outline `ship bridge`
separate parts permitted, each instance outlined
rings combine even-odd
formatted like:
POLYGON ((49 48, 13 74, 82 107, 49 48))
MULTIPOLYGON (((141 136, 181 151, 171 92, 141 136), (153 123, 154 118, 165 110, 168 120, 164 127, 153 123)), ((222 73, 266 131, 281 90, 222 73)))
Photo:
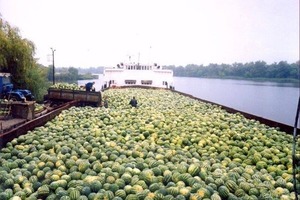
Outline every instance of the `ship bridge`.
POLYGON ((104 87, 117 86, 141 85, 146 86, 166 88, 173 88, 173 71, 164 69, 157 64, 151 65, 133 64, 135 63, 129 64, 124 64, 122 63, 117 65, 117 67, 111 68, 106 68, 104 71, 104 87))

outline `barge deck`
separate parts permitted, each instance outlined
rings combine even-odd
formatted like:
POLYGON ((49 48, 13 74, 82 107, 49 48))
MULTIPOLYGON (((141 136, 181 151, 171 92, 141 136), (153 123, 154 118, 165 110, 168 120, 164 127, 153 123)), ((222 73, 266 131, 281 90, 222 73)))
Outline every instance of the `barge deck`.
MULTIPOLYGON (((2 124, 2 131, 0 131, 0 149, 6 145, 6 143, 10 141, 19 136, 27 133, 27 131, 32 130, 36 127, 44 125, 48 121, 52 119, 59 114, 64 110, 69 108, 75 106, 81 105, 80 101, 75 100, 67 102, 57 107, 52 110, 45 113, 41 113, 40 115, 35 118, 31 120, 19 119, 13 119, 2 124)), ((258 121, 261 123, 271 127, 277 128, 284 132, 288 134, 293 134, 294 127, 267 119, 247 113, 228 107, 195 97, 191 95, 181 92, 174 90, 172 91, 180 94, 203 102, 208 103, 219 106, 223 109, 230 113, 239 113, 249 119, 253 119, 258 121)), ((128 88, 133 87, 146 89, 147 88, 165 90, 170 90, 168 89, 160 88, 145 86, 123 86, 115 88, 128 88)), ((300 130, 298 127, 295 134, 300 135, 300 130)), ((0 125, 1 127, 1 120, 0 125)))

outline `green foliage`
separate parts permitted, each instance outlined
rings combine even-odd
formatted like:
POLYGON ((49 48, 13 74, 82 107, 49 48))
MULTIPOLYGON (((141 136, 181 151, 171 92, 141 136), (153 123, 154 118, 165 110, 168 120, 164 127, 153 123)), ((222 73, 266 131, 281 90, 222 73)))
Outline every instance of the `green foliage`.
POLYGON ((174 70, 174 76, 198 77, 228 78, 234 77, 239 78, 256 78, 279 79, 299 79, 299 61, 295 63, 290 64, 285 61, 282 61, 278 63, 274 63, 269 65, 263 61, 255 61, 257 62, 244 63, 246 64, 238 63, 233 63, 232 65, 224 64, 210 64, 207 66, 190 64, 185 67, 181 66, 177 67, 173 66, 166 66, 165 68, 174 70))
POLYGON ((47 92, 48 86, 49 88, 49 83, 44 80, 46 80, 46 76, 48 69, 45 67, 37 65, 34 65, 36 66, 29 71, 27 71, 25 78, 26 76, 26 82, 28 87, 35 96, 36 100, 38 101, 42 101, 44 96, 47 92))
MULTIPOLYGON (((55 71, 55 78, 56 82, 69 82, 73 83, 77 82, 78 78, 78 69, 77 69, 73 67, 68 67, 70 68, 56 68, 55 71)), ((51 68, 51 71, 53 70, 52 66, 51 68)), ((51 72, 49 73, 53 74, 53 72, 51 72)), ((49 80, 52 80, 52 76, 51 79, 49 80)))
MULTIPOLYGON (((67 68, 65 67, 56 67, 55 70, 55 81, 58 82, 64 82, 73 83, 77 83, 78 79, 79 80, 98 79, 98 75, 93 75, 92 72, 87 71, 89 70, 84 70, 85 74, 79 74, 80 67, 79 69, 72 67, 67 68)), ((52 82, 53 78, 53 67, 51 66, 49 66, 47 75, 48 81, 52 82)), ((92 68, 88 68, 92 70, 94 69, 92 68)))
POLYGON ((21 37, 17 28, 10 26, 8 22, 4 21, 0 15, 0 71, 3 72, 11 73, 12 77, 12 81, 15 89, 20 88, 27 89, 31 90, 38 99, 42 99, 42 91, 44 90, 46 78, 45 77, 45 70, 41 66, 37 64, 36 60, 34 59, 35 49, 33 42, 21 37))
POLYGON ((102 74, 104 70, 104 67, 102 67, 98 66, 100 67, 96 67, 82 68, 78 68, 79 75, 80 74, 87 74, 91 73, 96 74, 102 74))
POLYGON ((78 76, 78 80, 83 80, 94 79, 98 79, 99 78, 98 75, 93 75, 90 73, 86 73, 88 74, 81 74, 78 76))
POLYGON ((34 44, 30 41, 26 39, 21 38, 19 34, 19 29, 12 27, 6 22, 0 18, 0 42, 1 46, 0 51, 0 63, 1 71, 8 72, 12 74, 12 80, 16 87, 27 85, 25 80, 24 75, 28 71, 29 71, 35 67, 36 62, 33 57, 35 50, 34 44))

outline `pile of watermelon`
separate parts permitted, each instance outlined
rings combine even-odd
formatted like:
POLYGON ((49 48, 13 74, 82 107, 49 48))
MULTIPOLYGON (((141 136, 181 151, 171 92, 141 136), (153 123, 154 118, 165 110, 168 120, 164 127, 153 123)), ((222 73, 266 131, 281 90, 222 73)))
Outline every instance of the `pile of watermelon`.
MULTIPOLYGON (((214 105, 201 102, 168 90, 127 88, 107 90, 102 93, 108 102, 108 108, 78 107, 73 107, 63 112, 45 125, 34 130, 9 142, 0 152, 0 199, 59 199, 63 200, 122 199, 210 199, 214 200, 227 199, 295 199, 292 174, 292 136, 275 128, 271 128, 256 121, 247 119, 240 114, 231 114, 214 105), (135 95, 139 107, 131 107, 129 101, 135 95)), ((297 188, 300 189, 300 171, 298 168, 297 183, 297 188)), ((300 160, 300 146, 298 143, 296 158, 300 160)))

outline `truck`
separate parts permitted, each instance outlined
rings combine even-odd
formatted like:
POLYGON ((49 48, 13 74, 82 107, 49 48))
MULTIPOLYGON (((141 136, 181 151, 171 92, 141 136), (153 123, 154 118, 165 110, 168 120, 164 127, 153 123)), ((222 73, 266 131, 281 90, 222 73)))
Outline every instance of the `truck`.
POLYGON ((27 100, 28 101, 32 101, 35 99, 33 94, 32 94, 30 90, 26 89, 14 89, 14 87, 11 81, 11 74, 9 73, 0 73, 0 98, 3 99, 11 100, 16 101, 23 101, 27 100))

